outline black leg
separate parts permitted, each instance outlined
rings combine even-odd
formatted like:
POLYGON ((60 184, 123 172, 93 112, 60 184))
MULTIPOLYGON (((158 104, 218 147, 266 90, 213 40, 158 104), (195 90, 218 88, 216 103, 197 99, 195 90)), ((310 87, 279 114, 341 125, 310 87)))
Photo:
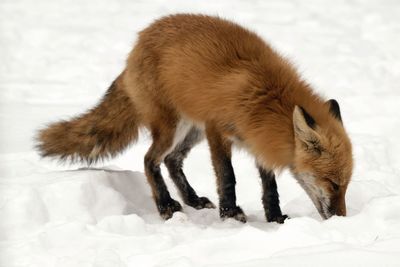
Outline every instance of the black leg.
POLYGON ((153 195, 156 203, 157 208, 162 218, 167 219, 171 218, 174 212, 181 211, 182 208, 179 202, 172 199, 169 193, 163 178, 161 174, 160 164, 155 162, 151 159, 145 156, 145 166, 146 174, 151 185, 153 191, 153 195))
POLYGON ((232 143, 227 139, 223 138, 215 128, 211 127, 206 127, 207 138, 209 143, 213 165, 217 178, 217 182, 219 198, 220 214, 220 218, 227 218, 231 217, 242 222, 246 222, 246 216, 240 207, 236 205, 236 199, 235 186, 236 182, 234 172, 231 161, 231 149, 232 143))
POLYGON ((168 219, 172 217, 174 212, 182 210, 182 208, 179 202, 172 199, 169 193, 166 185, 162 176, 160 167, 162 156, 168 149, 171 145, 173 139, 174 131, 173 127, 165 127, 163 134, 158 134, 158 130, 153 130, 152 134, 153 136, 153 142, 151 146, 145 156, 144 162, 145 168, 145 173, 152 190, 153 197, 156 203, 156 205, 161 217, 165 219, 168 219))
POLYGON ((262 182, 263 193, 262 200, 265 212, 265 215, 268 222, 272 222, 274 221, 279 223, 283 223, 288 216, 282 214, 279 203, 279 195, 277 190, 277 186, 275 178, 275 175, 273 171, 266 170, 258 165, 258 168, 262 182))
POLYGON ((220 199, 219 203, 220 209, 220 218, 227 218, 232 217, 242 222, 246 222, 246 217, 242 209, 238 206, 236 206, 236 197, 235 188, 236 182, 234 173, 230 158, 223 156, 216 161, 214 168, 216 169, 217 177, 219 181, 219 188, 218 188, 220 199))
POLYGON ((183 165, 183 161, 193 146, 199 142, 203 137, 201 131, 195 128, 192 128, 187 135, 182 143, 181 143, 169 154, 165 157, 164 162, 169 172, 171 178, 177 187, 181 195, 184 202, 188 205, 193 207, 197 209, 208 208, 215 208, 215 206, 208 198, 204 197, 199 197, 189 183, 182 169, 183 165))

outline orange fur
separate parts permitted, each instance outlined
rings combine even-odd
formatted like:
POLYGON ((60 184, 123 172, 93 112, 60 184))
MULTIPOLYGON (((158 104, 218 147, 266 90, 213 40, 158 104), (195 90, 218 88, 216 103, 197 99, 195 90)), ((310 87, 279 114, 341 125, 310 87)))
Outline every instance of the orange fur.
MULTIPOLYGON (((88 129, 95 126, 110 130, 117 125, 126 128, 127 133, 124 138, 122 133, 125 128, 119 130, 121 141, 115 136, 111 138, 112 142, 104 144, 95 158, 114 154, 136 138, 137 127, 144 126, 150 130, 154 139, 164 143, 161 150, 154 149, 147 155, 158 164, 163 160, 162 153, 171 145, 174 131, 180 120, 184 119, 192 122, 200 128, 209 128, 218 129, 219 135, 225 138, 237 138, 264 168, 275 169, 291 167, 294 172, 310 172, 319 177, 325 177, 319 180, 320 187, 330 187, 329 183, 322 179, 330 179, 344 188, 337 200, 343 210, 344 193, 350 178, 352 166, 351 145, 343 126, 331 113, 326 102, 312 90, 310 86, 300 78, 293 66, 276 52, 256 34, 232 22, 215 17, 199 15, 179 14, 161 18, 140 33, 138 41, 128 59, 126 68, 119 80, 119 92, 123 95, 129 96, 131 103, 121 107, 119 102, 112 102, 95 109, 73 121, 56 124, 41 132, 39 138, 39 149, 43 151, 43 155, 67 157, 75 153, 82 158, 88 158, 96 145, 96 136, 88 136, 88 129), (293 113, 297 105, 302 107, 316 120, 319 141, 324 150, 319 156, 304 149, 295 134, 293 126, 293 113), (122 115, 103 120, 97 115, 103 107, 109 112, 119 109, 122 115), (71 144, 82 142, 84 149, 71 144), (166 132, 169 138, 160 138, 166 132)), ((156 201, 159 196, 155 191, 156 201)))

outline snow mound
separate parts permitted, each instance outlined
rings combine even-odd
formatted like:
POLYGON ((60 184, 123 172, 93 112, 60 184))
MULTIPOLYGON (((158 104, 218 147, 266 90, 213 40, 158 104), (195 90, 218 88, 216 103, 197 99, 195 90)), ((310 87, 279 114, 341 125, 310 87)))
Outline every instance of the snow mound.
MULTIPOLYGON (((297 261, 312 256, 314 263, 320 264, 336 255, 342 255, 341 262, 358 256, 369 257, 373 256, 375 264, 379 259, 394 264, 398 259, 398 245, 400 234, 400 214, 396 211, 400 210, 400 196, 396 195, 372 198, 369 202, 365 203, 360 211, 348 217, 333 217, 326 221, 316 218, 295 216, 284 224, 266 223, 262 215, 262 210, 254 211, 246 211, 250 220, 246 225, 231 219, 221 221, 216 210, 198 210, 185 206, 183 212, 178 212, 168 221, 160 220, 144 175, 138 172, 103 169, 78 169, 80 170, 51 172, 15 178, 4 192, 0 215, 3 219, 0 223, 1 242, 8 245, 2 252, 4 259, 10 261, 22 244, 27 253, 33 249, 45 258, 25 258, 40 265, 50 259, 59 266, 77 266, 90 261, 95 266, 135 266, 139 263, 143 266, 202 266, 210 262, 217 266, 258 266, 271 263, 278 264, 297 261)), ((312 213, 314 208, 310 206, 306 210, 312 213)))

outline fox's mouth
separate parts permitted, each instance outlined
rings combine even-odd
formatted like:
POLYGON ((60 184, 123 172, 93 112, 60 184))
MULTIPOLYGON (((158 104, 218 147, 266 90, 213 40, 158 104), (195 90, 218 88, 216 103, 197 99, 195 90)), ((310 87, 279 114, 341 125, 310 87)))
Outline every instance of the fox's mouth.
POLYGON ((333 216, 334 214, 330 211, 331 209, 330 205, 331 205, 329 197, 325 194, 323 190, 314 185, 313 180, 314 182, 315 178, 312 174, 307 173, 303 173, 301 174, 295 174, 295 177, 312 201, 318 212, 322 218, 326 220, 327 219, 333 216))
POLYGON ((321 217, 325 220, 329 218, 334 215, 329 211, 329 205, 326 201, 325 198, 319 199, 317 198, 314 202, 313 197, 310 196, 310 198, 311 198, 321 217))
POLYGON ((317 210, 321 217, 325 220, 333 216, 334 215, 330 210, 330 202, 329 198, 325 197, 322 190, 320 189, 316 191, 314 186, 310 186, 306 184, 302 185, 302 186, 312 201, 317 210))

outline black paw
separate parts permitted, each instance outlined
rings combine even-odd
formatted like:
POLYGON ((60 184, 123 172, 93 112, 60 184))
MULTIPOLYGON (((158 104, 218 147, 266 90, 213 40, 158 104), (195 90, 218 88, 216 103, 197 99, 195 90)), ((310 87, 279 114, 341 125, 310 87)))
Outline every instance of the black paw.
POLYGON ((221 207, 220 210, 220 217, 223 219, 229 218, 233 218, 241 222, 245 223, 246 221, 246 216, 243 211, 239 206, 235 206, 237 207, 221 207))
POLYGON ((276 215, 266 215, 267 221, 270 222, 276 222, 280 224, 283 224, 286 219, 290 219, 291 218, 287 215, 278 214, 276 215))
POLYGON ((161 217, 166 220, 170 219, 173 215, 174 212, 181 211, 182 209, 182 208, 181 204, 177 201, 173 199, 169 199, 171 200, 165 201, 163 202, 158 204, 157 207, 159 211, 161 217))
POLYGON ((197 198, 193 198, 186 202, 186 204, 196 209, 211 208, 216 208, 216 207, 208 198, 204 197, 195 197, 197 198))

